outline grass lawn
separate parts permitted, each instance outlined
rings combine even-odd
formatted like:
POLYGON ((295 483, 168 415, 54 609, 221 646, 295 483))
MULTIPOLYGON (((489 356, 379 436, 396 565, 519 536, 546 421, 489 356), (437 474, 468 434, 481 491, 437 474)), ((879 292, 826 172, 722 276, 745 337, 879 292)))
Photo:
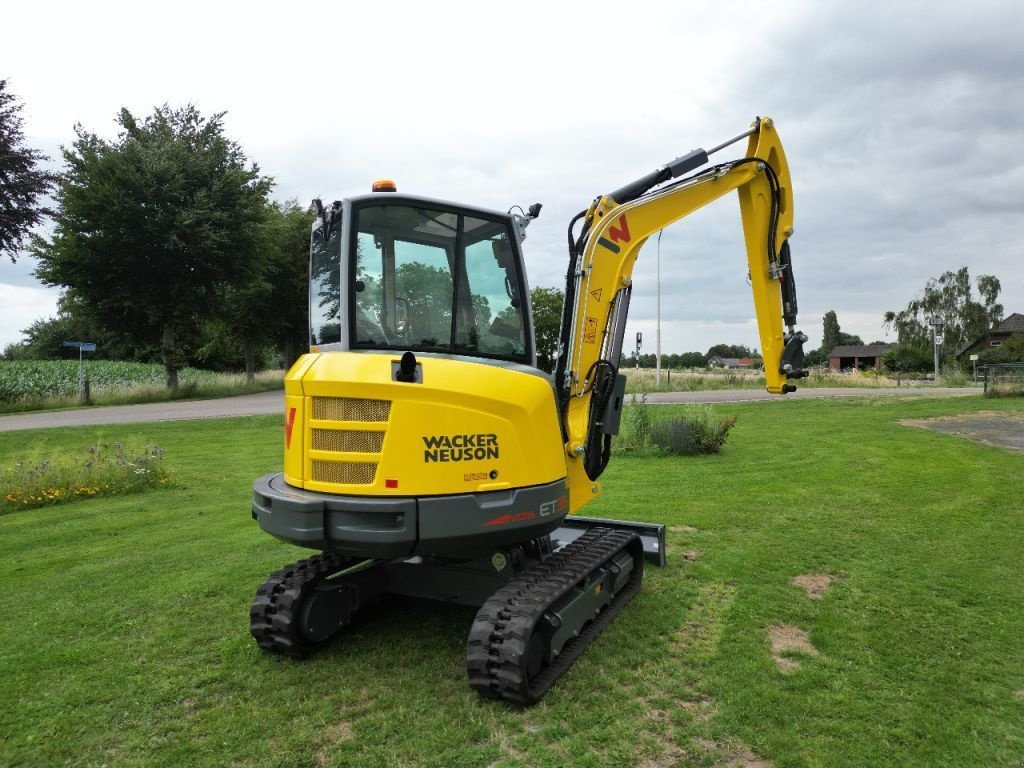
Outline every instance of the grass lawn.
MULTIPOLYGON (((617 457, 604 475, 605 493, 585 513, 664 522, 671 526, 669 567, 649 570, 644 589, 538 706, 524 710, 480 699, 466 684, 462 658, 473 610, 397 600, 381 607, 320 655, 301 663, 261 653, 248 634, 248 605, 258 584, 275 567, 309 554, 262 534, 249 517, 250 481, 280 465, 281 418, 266 417, 105 427, 101 440, 132 437, 163 446, 176 486, 136 496, 94 500, 0 516, 0 765, 279 766, 744 766, 1015 766, 1024 762, 1024 455, 897 423, 979 410, 1024 413, 1024 401, 960 397, 778 401, 719 407, 739 418, 720 456, 690 458, 617 457), (790 582, 810 575, 833 578, 820 600, 790 582)), ((0 464, 14 459, 30 446, 84 446, 97 439, 96 427, 0 434, 0 464)))

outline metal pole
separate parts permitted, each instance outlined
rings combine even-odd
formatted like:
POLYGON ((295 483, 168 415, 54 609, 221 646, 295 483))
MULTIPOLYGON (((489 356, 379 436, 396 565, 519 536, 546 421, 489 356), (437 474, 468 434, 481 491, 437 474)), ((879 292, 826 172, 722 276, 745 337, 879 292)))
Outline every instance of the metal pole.
POLYGON ((740 134, 717 145, 706 151, 706 155, 711 155, 735 143, 756 133, 759 128, 759 120, 755 126, 740 134))
POLYGON ((657 288, 656 295, 656 386, 660 387, 661 383, 661 363, 660 356, 661 348, 660 344, 661 340, 660 315, 660 246, 663 230, 659 230, 657 245, 657 273, 656 284, 657 288))
POLYGON ((83 352, 82 345, 79 345, 80 361, 80 369, 79 373, 80 387, 80 400, 82 400, 84 396, 84 369, 83 352))

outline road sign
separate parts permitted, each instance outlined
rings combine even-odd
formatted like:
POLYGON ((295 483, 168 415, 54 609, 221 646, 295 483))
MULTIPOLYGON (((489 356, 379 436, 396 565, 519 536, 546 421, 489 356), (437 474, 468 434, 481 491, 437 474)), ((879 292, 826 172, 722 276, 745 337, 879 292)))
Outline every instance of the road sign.
POLYGON ((73 341, 64 341, 62 345, 65 347, 70 347, 79 348, 81 352, 96 352, 96 343, 73 341))
POLYGON ((89 394, 88 382, 85 376, 83 352, 95 352, 97 347, 96 343, 91 342, 73 341, 65 341, 61 344, 66 347, 78 348, 80 361, 79 375, 80 385, 80 396, 83 403, 89 403, 89 394))
POLYGON ((969 359, 972 361, 976 361, 980 359, 978 354, 972 354, 969 359))

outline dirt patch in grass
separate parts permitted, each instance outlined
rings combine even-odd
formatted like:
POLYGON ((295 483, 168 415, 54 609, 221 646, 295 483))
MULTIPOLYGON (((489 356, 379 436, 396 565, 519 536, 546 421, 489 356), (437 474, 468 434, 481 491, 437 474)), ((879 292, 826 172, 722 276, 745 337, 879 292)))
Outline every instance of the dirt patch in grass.
POLYGON ((805 590, 809 599, 816 600, 821 599, 835 578, 828 574, 804 574, 796 577, 792 579, 791 584, 805 590))
POLYGON ((686 525, 681 526, 670 526, 668 530, 674 533, 694 533, 698 532, 698 529, 694 527, 686 525))
POLYGON ((321 746, 317 752, 315 757, 317 766, 322 767, 333 764, 331 757, 334 747, 353 738, 353 729, 351 723, 343 720, 325 729, 321 746))
POLYGON ((685 761, 688 757, 687 752, 671 741, 670 737, 665 736, 658 739, 663 747, 663 751, 658 756, 651 758, 646 758, 637 764, 637 768, 676 768, 677 766, 684 765, 685 761))
POLYGON ((701 750, 707 753, 720 756, 715 765, 724 768, 772 768, 772 763, 757 756, 747 747, 743 745, 725 745, 719 742, 701 738, 697 743, 701 750))
POLYGON ((1024 417, 1016 414, 988 411, 918 420, 907 419, 899 421, 902 425, 926 429, 963 438, 975 442, 1005 448, 1016 451, 1024 451, 1024 417))
POLYGON ((1014 695, 1018 698, 1024 699, 1024 689, 1014 691, 1014 695))
POLYGON ((692 716, 696 720, 702 722, 706 722, 715 714, 716 710, 712 700, 706 697, 702 697, 699 701, 681 701, 680 706, 692 716))
POLYGON ((698 558, 699 554, 698 550, 689 550, 682 553, 682 557, 684 561, 693 562, 698 558))
POLYGON ((773 659, 778 667, 784 671, 792 671, 800 668, 800 662, 783 654, 797 653, 812 656, 820 656, 818 650, 811 644, 808 634, 805 630, 789 625, 772 625, 766 629, 771 645, 773 659))

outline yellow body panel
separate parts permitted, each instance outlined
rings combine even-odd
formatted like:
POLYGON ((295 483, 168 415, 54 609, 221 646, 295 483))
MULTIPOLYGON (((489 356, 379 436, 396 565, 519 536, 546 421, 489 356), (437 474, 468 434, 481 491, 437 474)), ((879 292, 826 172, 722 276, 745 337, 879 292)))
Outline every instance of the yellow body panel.
POLYGON ((423 383, 395 382, 392 369, 399 357, 387 353, 328 352, 301 357, 286 378, 286 420, 292 406, 297 409, 290 444, 285 451, 286 481, 309 490, 338 494, 378 496, 423 496, 492 491, 550 483, 565 477, 566 466, 552 386, 545 377, 514 367, 457 359, 419 356, 423 383))

